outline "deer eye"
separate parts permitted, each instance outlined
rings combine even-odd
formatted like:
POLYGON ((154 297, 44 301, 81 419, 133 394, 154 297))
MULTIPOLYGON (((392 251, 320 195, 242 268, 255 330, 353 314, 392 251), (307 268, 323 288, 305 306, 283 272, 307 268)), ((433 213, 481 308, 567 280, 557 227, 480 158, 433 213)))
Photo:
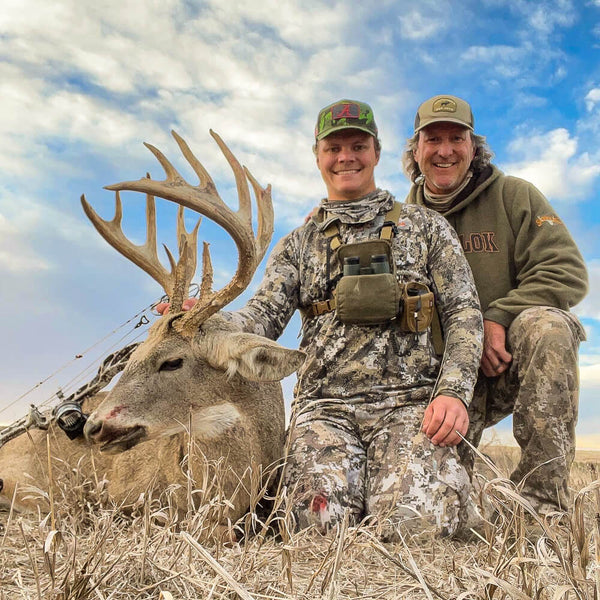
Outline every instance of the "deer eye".
POLYGON ((159 371, 173 371, 178 369, 182 366, 183 362, 183 358, 175 358, 177 359, 168 360, 162 363, 159 368, 159 371))

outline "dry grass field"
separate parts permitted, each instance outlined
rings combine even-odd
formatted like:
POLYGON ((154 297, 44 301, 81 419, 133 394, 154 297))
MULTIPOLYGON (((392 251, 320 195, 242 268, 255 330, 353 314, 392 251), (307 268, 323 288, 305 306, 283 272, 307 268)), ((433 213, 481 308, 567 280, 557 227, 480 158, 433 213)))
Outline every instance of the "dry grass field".
MULTIPOLYGON (((167 492, 163 498, 141 497, 131 513, 126 514, 109 503, 104 492, 104 482, 99 474, 87 479, 76 469, 55 469, 59 489, 50 500, 51 512, 34 517, 0 512, 0 599, 70 600, 297 599, 524 599, 556 600, 600 598, 600 454, 579 456, 573 469, 571 482, 575 499, 573 509, 566 515, 550 515, 544 522, 529 515, 527 503, 519 496, 517 488, 506 478, 519 450, 490 446, 484 451, 496 464, 480 462, 477 476, 479 501, 495 511, 498 517, 472 540, 461 542, 423 534, 417 538, 406 533, 397 544, 383 544, 377 538, 377 524, 366 522, 357 527, 343 527, 326 538, 311 530, 291 533, 285 497, 277 494, 271 511, 256 509, 232 526, 241 542, 201 544, 211 515, 217 514, 226 499, 212 500, 182 516, 173 509, 167 492)), ((189 486, 190 504, 211 493, 189 486)), ((31 494, 47 494, 44 490, 32 489, 31 494)))

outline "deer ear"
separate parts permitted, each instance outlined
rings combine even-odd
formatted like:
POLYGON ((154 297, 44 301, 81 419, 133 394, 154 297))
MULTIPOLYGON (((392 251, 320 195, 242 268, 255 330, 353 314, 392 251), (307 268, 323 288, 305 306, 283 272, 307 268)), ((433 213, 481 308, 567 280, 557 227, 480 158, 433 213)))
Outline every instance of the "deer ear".
POLYGON ((301 366, 305 358, 305 353, 297 350, 288 349, 271 340, 257 335, 246 333, 237 333, 228 338, 226 351, 220 355, 221 366, 227 370, 229 377, 236 373, 245 378, 252 381, 278 381, 291 374, 301 366))

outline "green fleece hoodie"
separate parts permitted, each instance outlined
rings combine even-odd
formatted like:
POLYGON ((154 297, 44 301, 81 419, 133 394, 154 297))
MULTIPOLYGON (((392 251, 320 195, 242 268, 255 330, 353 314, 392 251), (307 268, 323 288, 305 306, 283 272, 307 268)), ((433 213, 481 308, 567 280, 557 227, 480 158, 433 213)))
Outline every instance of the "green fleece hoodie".
MULTIPOLYGON (((443 214, 457 232, 473 273, 485 319, 495 321, 507 327, 520 312, 532 306, 550 306, 567 310, 582 300, 587 291, 587 271, 582 257, 568 230, 540 191, 527 181, 503 174, 498 168, 492 166, 480 173, 476 173, 468 186, 459 196, 454 205, 443 214)), ((421 182, 411 186, 406 203, 424 205, 423 186, 421 182)))

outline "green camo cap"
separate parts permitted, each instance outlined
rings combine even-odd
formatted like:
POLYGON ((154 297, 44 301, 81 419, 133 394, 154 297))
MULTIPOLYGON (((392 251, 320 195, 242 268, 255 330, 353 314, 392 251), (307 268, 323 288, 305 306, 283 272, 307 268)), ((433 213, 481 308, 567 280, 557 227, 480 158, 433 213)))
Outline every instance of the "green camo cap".
POLYGON ((340 100, 322 109, 319 113, 317 123, 315 129, 315 137, 317 141, 321 140, 334 132, 346 129, 357 129, 368 133, 377 138, 378 132, 371 107, 367 103, 351 100, 340 100))
POLYGON ((474 119, 470 105, 465 101, 455 96, 449 95, 437 95, 427 100, 420 105, 415 118, 414 131, 416 133, 425 127, 436 122, 448 122, 460 124, 472 131, 474 130, 474 119))

